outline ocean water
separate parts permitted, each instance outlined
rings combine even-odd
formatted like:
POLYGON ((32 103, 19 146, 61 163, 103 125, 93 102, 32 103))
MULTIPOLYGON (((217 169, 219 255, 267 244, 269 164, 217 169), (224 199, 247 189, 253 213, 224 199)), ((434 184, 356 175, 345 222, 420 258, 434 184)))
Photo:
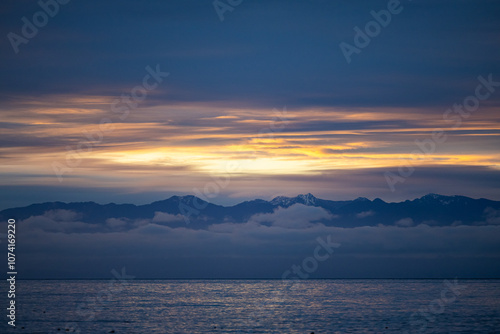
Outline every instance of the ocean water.
MULTIPOLYGON (((3 297, 4 314, 0 329, 2 333, 136 333, 367 333, 500 333, 500 280, 461 280, 457 282, 440 280, 311 280, 294 282, 277 280, 133 280, 127 281, 105 280, 55 281, 18 281, 16 288, 16 328, 7 325, 7 297, 3 297)), ((1 291, 8 291, 5 282, 0 285, 1 291)))

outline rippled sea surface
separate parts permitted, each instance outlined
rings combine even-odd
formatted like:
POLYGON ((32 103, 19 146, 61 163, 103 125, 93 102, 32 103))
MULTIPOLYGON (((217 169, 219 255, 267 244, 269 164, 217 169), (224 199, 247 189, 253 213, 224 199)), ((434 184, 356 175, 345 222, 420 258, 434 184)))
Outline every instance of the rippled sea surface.
MULTIPOLYGON (((18 281, 16 289, 16 329, 8 327, 5 307, 0 331, 4 333, 52 333, 73 332, 78 333, 207 333, 425 333, 500 333, 500 280, 461 280, 457 282, 440 280, 310 280, 293 283, 276 280, 200 280, 126 281, 126 285, 113 281, 90 281, 18 281)), ((2 291, 8 291, 5 282, 1 284, 2 291)), ((7 306, 7 299, 3 298, 3 306, 7 306)))

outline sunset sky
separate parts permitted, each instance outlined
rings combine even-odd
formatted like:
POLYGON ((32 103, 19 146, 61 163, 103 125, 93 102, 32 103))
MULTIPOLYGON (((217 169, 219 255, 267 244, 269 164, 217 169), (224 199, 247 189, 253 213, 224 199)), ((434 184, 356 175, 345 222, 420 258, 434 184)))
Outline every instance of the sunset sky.
POLYGON ((224 13, 222 22, 211 0, 155 1, 72 1, 60 6, 56 14, 32 37, 14 47, 8 33, 23 34, 24 16, 32 23, 34 14, 42 10, 36 1, 7 0, 0 5, 1 38, 0 79, 0 209, 49 201, 80 201, 145 203, 177 195, 205 193, 212 202, 226 205, 257 197, 268 199, 278 195, 293 195, 309 192, 320 198, 339 200, 362 196, 398 202, 431 193, 500 199, 500 3, 496 1, 402 1, 388 24, 347 61, 339 45, 343 42, 355 46, 355 26, 362 29, 375 18, 369 13, 388 9, 388 1, 245 0, 224 13), (479 101, 472 111, 453 111, 454 106, 479 101), (392 190, 387 181, 387 175, 398 178, 392 190), (435 142, 435 129, 443 131, 440 142, 435 142), (416 149, 427 153, 415 158, 416 149), (410 162, 413 169, 401 168, 410 162))

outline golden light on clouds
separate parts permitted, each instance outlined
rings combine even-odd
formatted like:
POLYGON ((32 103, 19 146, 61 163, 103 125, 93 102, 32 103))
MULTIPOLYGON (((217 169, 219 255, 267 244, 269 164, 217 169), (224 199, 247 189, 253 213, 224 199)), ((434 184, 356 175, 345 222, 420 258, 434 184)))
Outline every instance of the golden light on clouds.
POLYGON ((358 111, 322 108, 282 112, 278 118, 271 110, 257 109, 231 109, 204 107, 198 104, 167 105, 138 108, 122 119, 109 110, 110 97, 75 97, 59 98, 57 103, 29 101, 4 112, 11 115, 12 127, 5 128, 5 134, 17 139, 0 149, 4 163, 0 168, 7 174, 45 175, 50 178, 53 173, 50 166, 55 162, 70 166, 70 174, 76 178, 79 174, 108 177, 113 168, 119 173, 149 173, 163 168, 171 172, 212 175, 223 174, 229 162, 239 165, 238 173, 262 175, 290 174, 311 175, 327 171, 398 167, 402 160, 411 160, 415 166, 435 165, 480 166, 499 166, 500 156, 489 147, 498 139, 499 123, 488 121, 500 118, 494 110, 484 110, 481 119, 467 121, 458 129, 453 129, 441 119, 441 115, 417 110, 362 109, 358 111), (417 147, 414 141, 427 139, 436 127, 442 127, 448 136, 447 141, 436 148, 435 152, 416 160, 412 153, 417 147), (111 120, 112 130, 102 130, 98 123, 104 118, 111 120), (476 142, 471 146, 464 145, 463 137, 476 142), (480 143, 485 143, 483 150, 480 143))

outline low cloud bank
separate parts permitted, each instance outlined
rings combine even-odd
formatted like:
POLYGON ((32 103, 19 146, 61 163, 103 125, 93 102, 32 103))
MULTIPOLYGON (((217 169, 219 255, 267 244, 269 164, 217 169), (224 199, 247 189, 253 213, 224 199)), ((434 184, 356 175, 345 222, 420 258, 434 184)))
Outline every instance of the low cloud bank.
POLYGON ((321 223, 321 219, 332 219, 331 214, 320 208, 296 205, 286 209, 280 208, 271 213, 254 215, 247 222, 214 224, 205 229, 191 229, 187 226, 177 227, 168 226, 172 222, 182 221, 182 217, 159 212, 150 220, 142 219, 133 220, 120 217, 108 219, 104 225, 91 224, 80 222, 81 214, 65 210, 48 211, 44 215, 32 217, 17 223, 18 243, 17 249, 20 265, 28 278, 73 277, 106 277, 106 271, 128 265, 128 271, 136 270, 137 277, 219 277, 246 277, 254 274, 260 277, 276 277, 291 264, 296 263, 311 255, 318 237, 331 236, 332 241, 341 244, 331 259, 323 264, 318 276, 336 277, 355 272, 357 276, 373 277, 378 270, 368 265, 369 261, 380 262, 382 267, 391 264, 401 268, 400 276, 404 276, 407 266, 415 263, 414 271, 428 277, 434 275, 440 263, 449 267, 442 275, 462 273, 466 275, 499 275, 498 269, 491 267, 491 261, 500 259, 500 227, 497 223, 498 212, 491 212, 487 218, 491 224, 479 226, 434 226, 422 224, 415 226, 411 217, 403 219, 394 226, 383 225, 348 228, 326 226, 321 223), (457 263, 449 269, 450 259, 457 263), (342 267, 335 267, 336 262, 343 263, 342 267))

